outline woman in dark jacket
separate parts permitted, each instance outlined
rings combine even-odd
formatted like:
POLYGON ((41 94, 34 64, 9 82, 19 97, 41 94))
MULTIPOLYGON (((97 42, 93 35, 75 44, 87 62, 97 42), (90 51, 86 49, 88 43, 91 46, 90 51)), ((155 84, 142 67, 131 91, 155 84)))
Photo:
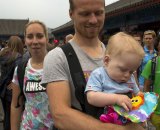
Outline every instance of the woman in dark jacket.
POLYGON ((21 60, 23 53, 23 43, 20 37, 16 36, 11 36, 8 41, 7 47, 0 51, 0 85, 0 94, 3 107, 4 111, 4 130, 10 130, 10 110, 11 102, 12 92, 12 88, 10 88, 10 85, 9 85, 12 79, 15 67, 21 60))

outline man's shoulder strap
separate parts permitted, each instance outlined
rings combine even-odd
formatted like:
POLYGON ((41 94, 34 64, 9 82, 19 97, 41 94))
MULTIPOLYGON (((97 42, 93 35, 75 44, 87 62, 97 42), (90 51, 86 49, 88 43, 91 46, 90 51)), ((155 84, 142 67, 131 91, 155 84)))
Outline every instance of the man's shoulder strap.
POLYGON ((75 95, 78 100, 79 101, 83 112, 84 112, 97 118, 98 120, 99 116, 103 113, 104 108, 101 108, 93 106, 89 104, 86 98, 86 94, 84 92, 86 84, 85 76, 84 76, 80 63, 76 54, 70 43, 67 44, 60 47, 62 48, 62 49, 65 54, 68 61, 70 71, 71 75, 75 88, 75 95))
POLYGON ((75 94, 77 98, 80 103, 83 110, 84 111, 85 111, 84 108, 85 96, 84 98, 85 93, 84 95, 84 90, 86 85, 86 81, 81 67, 79 60, 71 44, 69 43, 66 44, 62 46, 61 47, 63 51, 66 56, 68 63, 70 72, 73 82, 73 83, 75 87, 75 94))
MULTIPOLYGON (((75 85, 75 87, 79 87, 79 84, 76 83, 78 82, 75 82, 76 81, 78 80, 82 82, 83 81, 85 83, 86 86, 86 82, 81 66, 79 60, 73 48, 69 42, 68 44, 66 44, 62 46, 61 47, 66 56, 69 66, 69 67, 71 74, 71 75, 74 80, 75 83, 74 83, 75 85)), ((80 86, 85 85, 83 84, 81 84, 80 86)))

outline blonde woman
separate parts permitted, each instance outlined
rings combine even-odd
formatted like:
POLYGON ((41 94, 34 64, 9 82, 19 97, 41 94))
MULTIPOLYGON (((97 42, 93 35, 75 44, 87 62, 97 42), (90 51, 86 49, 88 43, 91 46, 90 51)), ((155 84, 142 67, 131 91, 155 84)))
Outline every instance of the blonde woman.
POLYGON ((20 87, 17 78, 17 69, 15 69, 15 71, 14 76, 12 81, 13 83, 13 94, 11 108, 11 129, 14 130, 20 130, 18 129, 25 130, 51 130, 53 126, 53 121, 50 113, 48 107, 49 109, 48 102, 48 97, 46 93, 46 89, 42 87, 39 83, 40 83, 42 77, 43 67, 43 62, 44 58, 47 53, 46 46, 48 42, 48 33, 46 27, 42 22, 38 21, 31 21, 26 25, 24 35, 25 44, 31 56, 31 58, 29 59, 25 69, 24 80, 23 91, 25 98, 20 97, 20 101, 18 101, 18 97, 20 94, 20 87), (20 107, 17 108, 17 102, 20 103, 20 107), (24 104, 25 102, 24 112, 23 109, 23 102, 24 104), (24 103, 24 98, 27 99, 24 103))

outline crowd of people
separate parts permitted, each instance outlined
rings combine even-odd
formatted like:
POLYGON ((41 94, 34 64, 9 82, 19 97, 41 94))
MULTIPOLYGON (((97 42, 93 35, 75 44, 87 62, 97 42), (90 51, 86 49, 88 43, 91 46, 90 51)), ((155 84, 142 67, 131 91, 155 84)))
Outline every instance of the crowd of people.
MULTIPOLYGON (((4 130, 90 130, 136 130, 144 130, 146 126, 136 123, 129 122, 124 125, 119 125, 111 123, 103 123, 98 119, 100 114, 102 114, 106 106, 116 104, 122 107, 127 111, 132 110, 132 104, 130 98, 134 95, 139 95, 145 92, 154 92, 160 95, 160 80, 159 82, 160 74, 160 37, 156 34, 154 30, 145 30, 142 36, 138 33, 117 32, 106 41, 108 43, 103 43, 99 37, 99 35, 103 27, 105 18, 105 0, 69 0, 70 7, 69 12, 70 17, 73 21, 75 33, 66 35, 64 45, 60 45, 56 44, 55 46, 49 44, 48 33, 47 29, 44 23, 38 20, 29 21, 24 28, 24 40, 17 36, 11 36, 5 46, 1 46, 0 57, 0 97, 2 102, 4 113, 4 130), (154 69, 153 65, 152 59, 154 59, 154 69), (69 61, 70 59, 75 60, 70 62, 69 61), (78 63, 80 67, 76 66, 78 63)), ((160 130, 160 99, 157 108, 149 120, 150 120, 157 130, 160 130)))

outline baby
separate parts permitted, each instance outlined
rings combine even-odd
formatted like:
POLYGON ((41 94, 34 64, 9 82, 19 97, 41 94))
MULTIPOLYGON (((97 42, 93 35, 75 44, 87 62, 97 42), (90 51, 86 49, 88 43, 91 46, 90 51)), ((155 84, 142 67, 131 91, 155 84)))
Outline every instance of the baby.
POLYGON ((122 107, 127 111, 128 111, 132 110, 132 106, 131 99, 126 95, 138 95, 141 93, 138 87, 133 74, 137 69, 140 65, 145 53, 141 45, 131 36, 123 32, 119 32, 111 37, 109 39, 104 58, 104 66, 99 68, 98 68, 92 72, 89 78, 87 83, 85 92, 86 92, 88 102, 92 105, 98 107, 104 107, 110 105, 114 105, 116 104, 122 107))

